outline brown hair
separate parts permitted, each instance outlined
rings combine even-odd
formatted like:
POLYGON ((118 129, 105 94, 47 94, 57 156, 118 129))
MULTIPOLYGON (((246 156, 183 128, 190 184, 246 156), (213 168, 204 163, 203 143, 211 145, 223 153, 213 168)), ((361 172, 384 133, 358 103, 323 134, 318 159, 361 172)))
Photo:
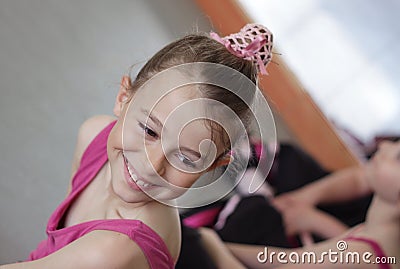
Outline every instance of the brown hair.
MULTIPOLYGON (((243 74, 255 84, 257 75, 257 70, 254 64, 250 61, 238 57, 230 53, 223 45, 206 35, 202 34, 191 34, 169 44, 154 55, 143 67, 139 72, 132 84, 132 91, 136 91, 140 87, 153 76, 158 73, 171 67, 182 64, 199 62, 214 63, 226 66, 238 71, 243 74)), ((243 123, 245 127, 250 125, 250 110, 248 106, 237 94, 233 93, 229 90, 216 86, 208 85, 197 87, 202 97, 215 100, 224 104, 233 110, 243 123)), ((221 126, 211 123, 211 129, 219 132, 223 143, 227 145, 227 149, 231 148, 227 140, 226 134, 221 126)), ((254 98, 255 92, 255 86, 253 90, 248 88, 250 99, 254 98)))

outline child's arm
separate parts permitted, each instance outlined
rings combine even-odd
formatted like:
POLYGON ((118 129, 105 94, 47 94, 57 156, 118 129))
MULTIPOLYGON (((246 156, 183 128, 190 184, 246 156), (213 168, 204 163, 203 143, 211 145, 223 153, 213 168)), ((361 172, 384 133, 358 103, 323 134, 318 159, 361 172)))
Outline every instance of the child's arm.
POLYGON ((331 238, 342 234, 350 227, 348 227, 334 217, 326 213, 307 204, 301 203, 297 203, 288 208, 282 212, 282 216, 285 224, 285 230, 287 235, 290 236, 298 235, 306 233, 310 233, 319 236, 323 238, 331 238))
POLYGON ((218 269, 219 268, 242 269, 246 268, 236 259, 225 245, 223 241, 219 237, 214 230, 207 228, 200 228, 199 231, 201 235, 202 242, 207 252, 215 263, 218 269))
MULTIPOLYGON (((290 269, 299 268, 340 269, 346 268, 353 269, 367 269, 378 268, 376 264, 372 263, 368 264, 364 262, 357 263, 345 264, 338 262, 334 262, 334 257, 339 257, 339 253, 337 256, 332 255, 330 259, 328 255, 329 251, 338 253, 340 252, 337 247, 338 242, 342 237, 338 237, 308 247, 293 249, 287 249, 281 248, 260 246, 230 243, 226 243, 227 246, 232 253, 236 257, 245 265, 249 268, 257 269, 280 268, 286 268, 290 269), (315 262, 311 257, 311 262, 295 263, 290 261, 289 256, 297 257, 291 253, 297 253, 301 259, 302 255, 307 259, 315 254, 315 262), (261 262, 258 261, 259 258, 261 262)), ((354 241, 347 241, 346 253, 355 252, 360 253, 360 257, 364 253, 368 252, 373 253, 372 249, 366 244, 354 241)), ((374 255, 368 257, 370 261, 374 261, 374 255)))
POLYGON ((342 234, 347 228, 347 226, 334 218, 314 208, 315 205, 323 203, 331 203, 349 200, 353 198, 357 198, 372 192, 366 179, 366 168, 362 166, 348 168, 334 173, 294 191, 276 197, 273 201, 274 206, 280 211, 283 216, 286 231, 288 235, 300 234, 310 232, 325 238, 329 238, 342 234))
POLYGON ((313 205, 341 202, 361 197, 372 192, 366 179, 364 166, 357 166, 355 167, 347 168, 333 173, 299 189, 279 196, 274 199, 274 203, 279 209, 284 210, 288 201, 291 200, 299 201, 313 205))
POLYGON ((117 269, 140 268, 149 268, 146 258, 138 245, 125 235, 110 231, 100 230, 91 232, 52 254, 41 259, 35 261, 12 264, 0 266, 0 269, 55 269, 87 269, 112 268, 117 269))
MULTIPOLYGON (((72 159, 71 178, 72 179, 78 169, 80 165, 81 158, 84 152, 90 143, 98 133, 110 123, 116 119, 112 116, 104 115, 98 115, 100 116, 95 116, 88 119, 81 125, 78 132, 76 144, 73 157, 72 159)), ((71 183, 68 189, 69 194, 71 187, 71 183)))

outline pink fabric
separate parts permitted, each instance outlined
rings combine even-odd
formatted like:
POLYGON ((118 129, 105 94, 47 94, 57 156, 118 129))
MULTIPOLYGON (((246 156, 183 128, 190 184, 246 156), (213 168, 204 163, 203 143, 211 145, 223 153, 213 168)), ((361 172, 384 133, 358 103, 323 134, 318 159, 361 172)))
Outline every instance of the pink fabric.
MULTIPOLYGON (((384 252, 383 250, 378 243, 373 240, 366 238, 360 237, 350 236, 348 237, 347 237, 343 240, 350 241, 356 241, 363 242, 367 244, 372 248, 375 253, 376 256, 381 258, 383 257, 387 257, 384 252)), ((381 263, 379 264, 378 265, 379 269, 390 269, 390 265, 389 264, 381 263)))
POLYGON ((247 24, 238 32, 225 37, 221 37, 214 32, 210 32, 210 37, 217 41, 226 47, 228 51, 237 57, 252 61, 257 65, 258 69, 261 74, 267 75, 266 66, 272 59, 272 54, 273 38, 272 34, 265 26, 258 24, 247 24))
POLYGON ((151 268, 156 269, 174 268, 174 262, 164 242, 160 236, 149 227, 139 220, 121 219, 114 219, 94 220, 59 229, 60 222, 70 206, 78 196, 88 185, 108 160, 107 151, 107 143, 108 135, 116 122, 112 122, 98 134, 88 147, 82 156, 80 166, 72 181, 72 188, 71 192, 55 211, 51 216, 47 225, 47 232, 48 238, 40 243, 37 248, 30 255, 29 260, 35 260, 46 256, 62 248, 77 239, 95 230, 106 230, 113 231, 125 234, 135 242, 141 249, 146 257, 151 268))
POLYGON ((253 144, 254 145, 254 149, 256 154, 257 159, 260 159, 262 155, 263 151, 263 146, 262 142, 258 142, 253 144))
POLYGON ((219 208, 211 208, 197 213, 185 218, 182 223, 187 226, 192 228, 209 227, 213 225, 215 220, 217 216, 221 210, 221 208, 217 207, 219 208))
POLYGON ((221 230, 225 225, 227 218, 234 212, 241 200, 241 199, 240 195, 237 194, 232 197, 229 200, 225 206, 220 213, 218 217, 218 219, 214 227, 217 230, 221 230))

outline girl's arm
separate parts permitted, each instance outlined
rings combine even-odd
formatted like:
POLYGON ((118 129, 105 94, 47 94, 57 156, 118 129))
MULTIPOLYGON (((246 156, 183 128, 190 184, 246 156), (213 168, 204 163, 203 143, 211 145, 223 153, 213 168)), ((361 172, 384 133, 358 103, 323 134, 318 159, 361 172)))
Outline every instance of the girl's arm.
POLYGON ((86 269, 105 269, 112 268, 117 269, 140 268, 149 268, 146 258, 138 245, 125 235, 110 231, 100 230, 91 232, 59 250, 41 259, 34 261, 4 265, 0 266, 0 269, 86 269))
POLYGON ((352 199, 359 198, 372 192, 366 179, 364 166, 357 166, 344 169, 333 173, 299 189, 279 196, 274 199, 274 204, 281 210, 285 208, 288 200, 300 201, 312 205, 323 204, 347 201, 352 199))
POLYGON ((247 268, 243 266, 238 259, 236 259, 225 245, 225 244, 219 237, 214 230, 207 228, 200 228, 199 231, 201 235, 202 242, 207 252, 215 263, 218 268, 241 269, 247 268))
POLYGON ((334 217, 326 213, 307 204, 298 203, 293 205, 282 212, 282 216, 285 224, 285 231, 288 236, 300 235, 305 233, 309 233, 320 236, 325 239, 330 238, 341 235, 349 229, 346 225, 341 222, 334 217))
MULTIPOLYGON (((372 249, 366 244, 354 241, 346 241, 347 246, 346 253, 355 252, 359 253, 361 262, 359 263, 354 263, 344 264, 334 259, 339 258, 340 252, 337 247, 338 241, 342 240, 343 237, 338 237, 307 247, 292 249, 288 249, 272 247, 240 244, 226 243, 229 250, 248 268, 257 269, 280 268, 296 269, 305 268, 334 269, 341 269, 345 268, 354 269, 374 269, 378 268, 377 265, 372 262, 368 264, 362 261, 362 254, 368 252, 373 253, 372 249), (294 262, 298 256, 300 258, 299 262, 294 262), (303 256, 305 262, 300 262, 303 256), (309 263, 307 257, 311 257, 309 263), (292 256, 292 260, 288 258, 292 256), (338 253, 336 256, 334 252, 338 253)), ((374 261, 374 255, 368 257, 370 261, 374 261)))

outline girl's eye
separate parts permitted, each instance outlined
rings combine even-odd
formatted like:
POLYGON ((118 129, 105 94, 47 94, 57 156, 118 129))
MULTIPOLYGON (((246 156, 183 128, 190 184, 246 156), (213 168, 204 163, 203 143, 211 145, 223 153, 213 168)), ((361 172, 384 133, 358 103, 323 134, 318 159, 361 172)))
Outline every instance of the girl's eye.
POLYGON ((179 160, 187 166, 192 167, 190 168, 195 168, 195 163, 189 159, 189 158, 182 154, 178 154, 177 157, 178 155, 179 160))
POLYGON ((158 138, 158 134, 151 129, 145 125, 139 122, 139 127, 144 131, 146 135, 148 135, 153 138, 158 138))

